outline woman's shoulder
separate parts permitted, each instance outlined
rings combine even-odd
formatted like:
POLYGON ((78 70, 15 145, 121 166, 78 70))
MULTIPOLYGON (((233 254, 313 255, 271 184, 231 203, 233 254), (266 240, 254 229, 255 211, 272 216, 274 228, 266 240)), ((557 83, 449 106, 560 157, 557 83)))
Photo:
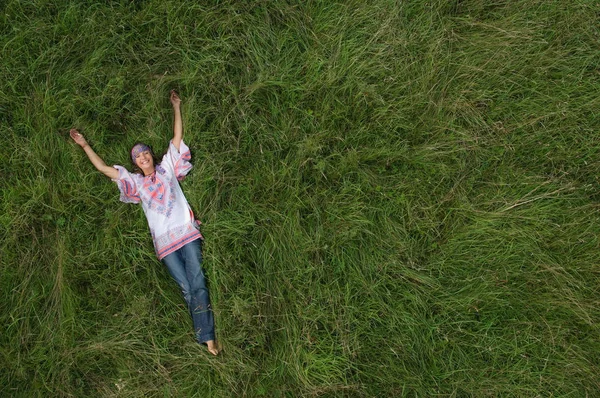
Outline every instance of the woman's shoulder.
POLYGON ((133 172, 128 170, 124 167, 119 165, 116 165, 112 167, 115 167, 119 172, 119 180, 126 179, 132 180, 133 181, 137 184, 138 183, 143 182, 144 178, 143 174, 137 172, 133 172))

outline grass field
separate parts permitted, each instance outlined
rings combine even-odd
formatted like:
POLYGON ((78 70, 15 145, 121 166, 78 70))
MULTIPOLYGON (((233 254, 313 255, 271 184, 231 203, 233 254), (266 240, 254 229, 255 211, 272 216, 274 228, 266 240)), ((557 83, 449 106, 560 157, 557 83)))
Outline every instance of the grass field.
POLYGON ((0 309, 0 396, 13 397, 466 397, 600 397, 600 111, 600 3, 594 0, 268 1, 145 1, 5 0, 0 3, 0 309), (129 165, 128 152, 134 141, 145 141, 162 151, 172 134, 172 113, 167 94, 174 88, 181 94, 185 140, 191 149, 195 168, 181 186, 203 225, 205 264, 223 353, 215 359, 194 341, 191 321, 176 285, 156 257, 141 207, 120 203, 117 186, 94 169, 81 149, 68 139, 68 129, 78 127, 106 163, 129 165))

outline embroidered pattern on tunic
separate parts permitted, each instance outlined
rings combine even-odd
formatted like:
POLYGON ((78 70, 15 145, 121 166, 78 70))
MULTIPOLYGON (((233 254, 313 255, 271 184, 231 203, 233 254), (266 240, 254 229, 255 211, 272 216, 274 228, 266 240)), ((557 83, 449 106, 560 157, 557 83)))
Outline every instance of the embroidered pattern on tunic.
POLYGON ((163 258, 167 255, 188 243, 194 240, 203 238, 202 236, 192 223, 184 225, 172 229, 165 233, 159 236, 153 236, 159 259, 163 258))
POLYGON ((170 215, 176 200, 174 182, 169 178, 167 184, 159 175, 159 173, 155 173, 152 177, 148 177, 144 178, 142 193, 144 197, 144 201, 147 205, 148 209, 152 210, 164 215, 168 218, 170 215))
POLYGON ((135 187, 130 181, 123 179, 119 179, 121 180, 116 180, 120 193, 120 201, 127 203, 139 203, 141 200, 140 196, 139 196, 135 187))
POLYGON ((183 152, 180 157, 176 162, 174 166, 174 171, 178 181, 182 181, 185 177, 192 167, 191 163, 188 162, 191 160, 191 154, 189 150, 183 152))

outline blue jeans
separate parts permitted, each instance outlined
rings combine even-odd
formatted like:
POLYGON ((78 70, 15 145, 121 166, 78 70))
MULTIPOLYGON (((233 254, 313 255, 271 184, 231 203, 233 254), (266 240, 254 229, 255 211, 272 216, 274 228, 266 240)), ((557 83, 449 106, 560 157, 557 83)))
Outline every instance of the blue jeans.
POLYGON ((207 341, 215 339, 214 326, 214 319, 207 287, 204 274, 201 265, 202 260, 201 247, 201 240, 198 239, 188 243, 179 249, 164 257, 162 261, 168 269, 171 275, 180 287, 192 317, 196 337, 199 343, 204 343, 207 341))

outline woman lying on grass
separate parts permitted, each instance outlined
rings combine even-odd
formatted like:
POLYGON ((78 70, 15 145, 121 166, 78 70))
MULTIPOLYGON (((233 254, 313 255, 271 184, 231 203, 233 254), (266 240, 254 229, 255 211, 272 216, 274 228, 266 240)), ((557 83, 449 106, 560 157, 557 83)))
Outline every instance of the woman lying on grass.
POLYGON ((75 128, 69 132, 73 140, 83 148, 90 160, 97 169, 117 183, 121 194, 120 200, 127 203, 141 203, 149 225, 157 256, 167 267, 170 273, 180 287, 191 314, 197 341, 207 345, 210 353, 216 356, 219 352, 215 339, 213 314, 202 268, 201 242, 203 238, 198 229, 198 225, 178 182, 183 179, 192 167, 190 151, 182 139, 183 132, 179 98, 175 91, 171 91, 170 99, 174 113, 174 135, 167 152, 158 165, 150 147, 141 143, 135 144, 131 151, 131 158, 135 172, 131 173, 121 166, 110 167, 94 152, 85 139, 75 128))

